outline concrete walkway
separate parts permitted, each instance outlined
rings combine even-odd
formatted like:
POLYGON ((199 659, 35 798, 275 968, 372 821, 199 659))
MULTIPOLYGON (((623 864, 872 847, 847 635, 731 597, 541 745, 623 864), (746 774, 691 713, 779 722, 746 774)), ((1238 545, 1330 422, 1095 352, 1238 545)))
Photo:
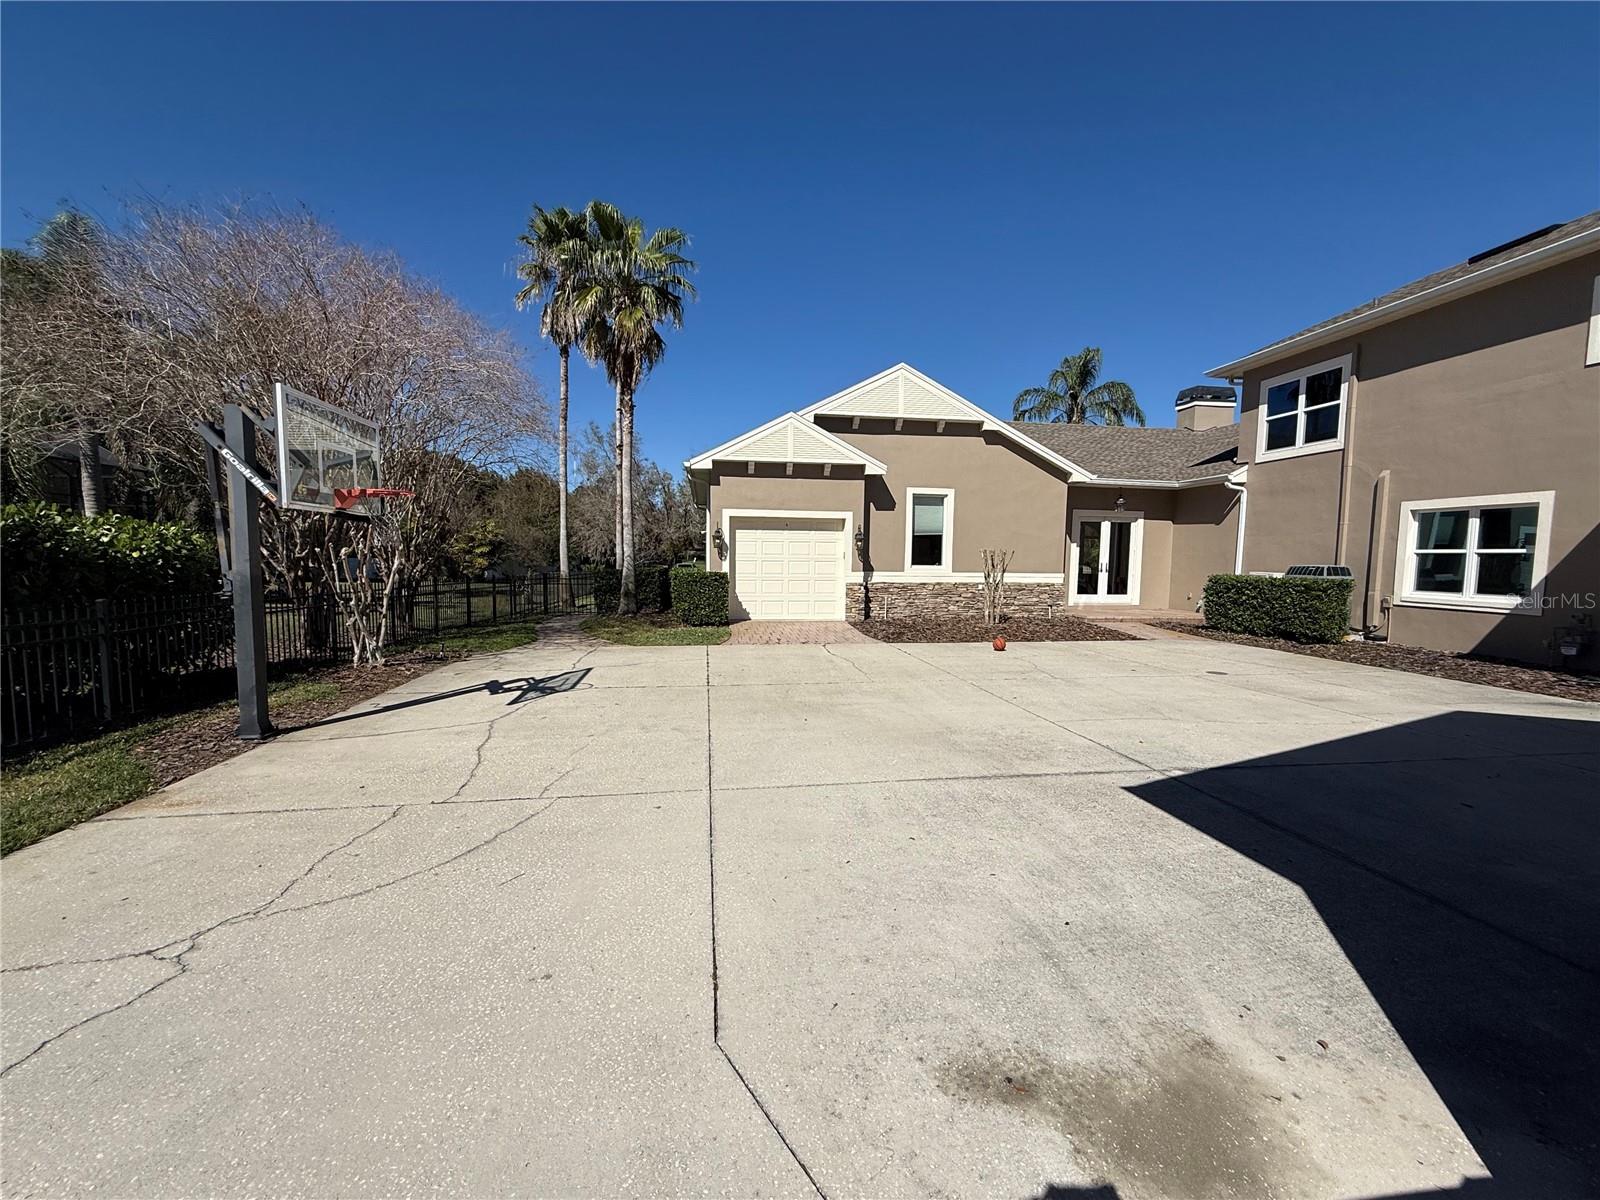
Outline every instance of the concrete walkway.
POLYGON ((561 634, 528 649, 461 662, 7 858, 0 872, 3 1194, 135 1196, 653 1195, 1032 1196, 1109 1184, 1118 1198, 1399 1195, 1493 1177, 1484 1195, 1594 1195, 1596 926, 1600 913, 1595 707, 1207 641, 921 646, 619 647, 561 634))

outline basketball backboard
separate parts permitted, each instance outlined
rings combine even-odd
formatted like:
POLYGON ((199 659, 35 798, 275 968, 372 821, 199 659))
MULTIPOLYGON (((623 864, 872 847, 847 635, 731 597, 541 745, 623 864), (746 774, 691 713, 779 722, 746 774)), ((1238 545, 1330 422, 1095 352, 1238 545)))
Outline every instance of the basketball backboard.
POLYGON ((284 508, 331 513, 337 511, 368 516, 382 501, 376 499, 360 501, 346 508, 336 504, 335 489, 377 488, 382 486, 378 425, 280 383, 275 385, 279 502, 284 508))

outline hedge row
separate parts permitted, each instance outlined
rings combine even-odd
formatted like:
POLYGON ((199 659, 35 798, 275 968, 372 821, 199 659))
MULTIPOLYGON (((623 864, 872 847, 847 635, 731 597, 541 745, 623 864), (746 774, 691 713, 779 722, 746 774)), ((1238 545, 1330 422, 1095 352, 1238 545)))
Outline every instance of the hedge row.
POLYGON ((663 565, 638 567, 636 571, 637 600, 640 611, 649 612, 667 612, 671 607, 671 600, 669 568, 663 565))
POLYGON ((220 581, 215 540, 185 524, 150 522, 114 513, 88 518, 39 501, 0 507, 0 557, 4 563, 6 606, 23 606, 174 593, 199 593, 215 591, 220 581))
POLYGON ((1351 578, 1283 577, 1220 574, 1209 577, 1204 589, 1204 614, 1207 625, 1222 631, 1285 639, 1303 643, 1333 643, 1343 640, 1349 629, 1349 605, 1354 583, 1351 578))
POLYGON ((594 584, 595 612, 603 616, 610 616, 616 614, 619 605, 621 586, 621 574, 618 569, 607 567, 597 567, 593 570, 594 584))
POLYGON ((725 573, 708 571, 696 566, 679 566, 671 569, 670 576, 671 607, 674 614, 683 624, 693 626, 727 625, 729 609, 729 580, 725 573))

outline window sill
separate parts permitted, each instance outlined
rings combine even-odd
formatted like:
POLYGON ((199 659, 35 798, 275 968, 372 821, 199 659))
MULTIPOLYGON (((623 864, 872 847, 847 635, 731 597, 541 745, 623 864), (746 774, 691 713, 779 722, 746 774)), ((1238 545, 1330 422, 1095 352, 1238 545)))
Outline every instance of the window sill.
POLYGON ((1536 594, 1530 597, 1519 599, 1502 600, 1443 596, 1437 599, 1412 595, 1403 596, 1395 601, 1397 606, 1490 614, 1536 616, 1541 610, 1540 597, 1536 594))
POLYGON ((1331 441, 1314 443, 1310 445, 1270 451, 1260 451, 1254 462, 1263 463, 1337 451, 1341 451, 1344 447, 1343 439, 1331 441))

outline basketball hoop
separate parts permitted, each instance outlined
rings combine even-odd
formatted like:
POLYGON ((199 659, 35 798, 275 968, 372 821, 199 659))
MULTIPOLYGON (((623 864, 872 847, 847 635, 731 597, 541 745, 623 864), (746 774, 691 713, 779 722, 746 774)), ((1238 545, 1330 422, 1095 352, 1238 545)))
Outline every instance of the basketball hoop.
POLYGON ((414 490, 392 487, 352 487, 350 488, 334 488, 332 492, 335 511, 347 511, 367 499, 414 497, 414 490))

